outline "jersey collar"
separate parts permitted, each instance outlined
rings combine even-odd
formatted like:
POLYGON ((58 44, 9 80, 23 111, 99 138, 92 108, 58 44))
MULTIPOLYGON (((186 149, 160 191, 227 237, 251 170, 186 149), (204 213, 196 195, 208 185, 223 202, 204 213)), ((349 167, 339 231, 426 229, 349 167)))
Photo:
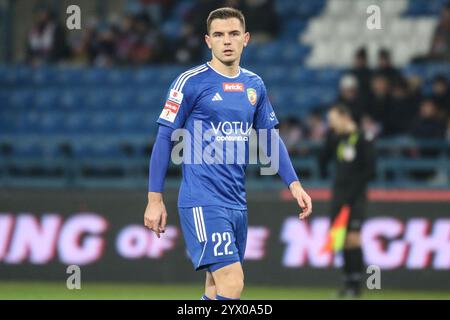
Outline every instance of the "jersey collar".
POLYGON ((224 77, 231 79, 235 79, 239 77, 241 73, 241 69, 239 66, 239 73, 238 71, 237 75, 233 76, 229 76, 225 75, 214 68, 213 68, 209 62, 206 62, 207 66, 212 70, 218 74, 224 77))

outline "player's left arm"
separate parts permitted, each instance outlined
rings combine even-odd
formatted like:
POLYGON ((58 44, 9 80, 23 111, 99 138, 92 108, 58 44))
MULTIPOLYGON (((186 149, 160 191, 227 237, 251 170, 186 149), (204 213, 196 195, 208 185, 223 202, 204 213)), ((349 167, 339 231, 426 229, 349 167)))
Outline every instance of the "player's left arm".
MULTIPOLYGON (((289 189, 296 200, 302 211, 299 215, 299 219, 306 219, 312 212, 312 202, 311 198, 303 188, 296 174, 286 147, 282 139, 279 135, 277 130, 274 129, 278 122, 268 97, 264 83, 261 81, 258 103, 256 107, 255 117, 254 120, 256 129, 269 129, 267 136, 268 141, 266 142, 267 149, 274 143, 278 145, 278 157, 279 163, 278 174, 289 189), (270 139, 275 139, 275 141, 270 141, 270 139)), ((265 151, 267 155, 268 150, 263 151, 265 151)))
POLYGON ((311 198, 308 194, 303 188, 296 174, 291 161, 286 147, 280 136, 279 139, 279 159, 280 161, 278 174, 289 188, 293 196, 296 200, 302 211, 299 215, 299 219, 304 219, 308 217, 312 212, 312 202, 311 198))
POLYGON ((291 160, 287 149, 281 137, 279 136, 278 131, 273 128, 269 130, 272 131, 271 134, 268 134, 268 139, 272 139, 275 141, 268 141, 266 145, 270 146, 273 144, 278 144, 278 157, 279 163, 278 174, 284 183, 289 189, 292 195, 302 210, 298 217, 301 219, 307 218, 312 212, 312 202, 311 198, 302 186, 296 173, 291 160))

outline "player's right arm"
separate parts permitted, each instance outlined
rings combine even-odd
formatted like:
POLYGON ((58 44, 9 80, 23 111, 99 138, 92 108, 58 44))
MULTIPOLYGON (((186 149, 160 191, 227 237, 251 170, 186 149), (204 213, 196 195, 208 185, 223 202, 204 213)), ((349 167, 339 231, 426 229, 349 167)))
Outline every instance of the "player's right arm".
POLYGON ((149 167, 148 202, 144 216, 144 225, 156 233, 159 239, 161 233, 165 232, 167 220, 167 212, 164 203, 163 197, 164 181, 170 161, 170 157, 173 144, 171 137, 174 130, 183 127, 192 110, 193 106, 190 102, 194 100, 192 87, 187 79, 192 72, 187 72, 176 79, 172 84, 167 94, 165 104, 157 122, 159 123, 158 131, 151 155, 149 167))
POLYGON ((148 204, 144 216, 144 225, 156 233, 157 236, 160 237, 160 233, 164 233, 167 221, 167 212, 164 204, 163 197, 164 181, 170 161, 170 156, 173 144, 171 140, 171 135, 174 129, 164 125, 159 125, 158 132, 152 152, 149 168, 149 170, 148 204))

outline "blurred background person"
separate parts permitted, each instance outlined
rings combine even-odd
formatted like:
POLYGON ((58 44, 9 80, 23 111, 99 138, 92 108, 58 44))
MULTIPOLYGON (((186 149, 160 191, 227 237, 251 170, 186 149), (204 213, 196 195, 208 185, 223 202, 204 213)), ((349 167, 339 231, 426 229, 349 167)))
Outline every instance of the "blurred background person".
POLYGON ((445 136, 446 127, 446 123, 442 117, 439 113, 439 109, 435 102, 431 99, 426 99, 422 101, 420 106, 420 110, 419 114, 415 120, 413 124, 411 132, 414 137, 420 139, 443 139, 445 136))
POLYGON ((444 6, 441 12, 440 19, 435 29, 429 54, 429 57, 434 60, 443 60, 450 61, 450 3, 444 6))
POLYGON ((338 98, 337 103, 341 103, 346 105, 350 109, 352 116, 357 123, 359 123, 361 119, 362 115, 366 113, 366 109, 365 102, 359 91, 359 85, 358 80, 355 76, 350 74, 346 74, 340 79, 339 86, 339 94, 338 98))
POLYGON ((383 134, 385 131, 384 125, 387 120, 387 115, 390 109, 392 104, 391 93, 391 89, 389 80, 385 74, 378 73, 373 76, 371 83, 371 94, 370 101, 368 107, 367 113, 371 118, 379 123, 383 128, 383 134))
POLYGON ((356 51, 353 60, 353 65, 351 69, 350 68, 350 73, 356 77, 359 87, 359 94, 367 100, 370 93, 370 86, 372 74, 372 71, 368 63, 368 57, 366 48, 361 48, 356 51))
POLYGON ((400 78, 401 78, 401 75, 399 71, 393 64, 391 58, 391 54, 389 50, 384 48, 381 48, 378 53, 378 64, 376 69, 376 73, 385 77, 386 77, 390 84, 394 83, 396 81, 400 78))
POLYGON ((364 261, 361 246, 361 227, 366 215, 368 182, 375 177, 376 168, 375 161, 375 152, 372 141, 367 140, 364 134, 359 128, 352 116, 351 112, 345 105, 334 105, 328 112, 327 116, 330 133, 321 154, 319 165, 323 178, 328 175, 327 165, 331 160, 335 165, 335 174, 332 185, 331 216, 332 223, 346 214, 345 238, 342 250, 344 262, 343 267, 344 278, 343 287, 339 293, 339 297, 356 297, 360 295, 363 278, 364 261))
POLYGON ((35 10, 34 17, 34 22, 32 27, 28 33, 27 40, 27 61, 34 65, 38 65, 46 63, 56 63, 68 57, 68 50, 64 30, 58 22, 51 10, 48 7, 40 6, 35 10))

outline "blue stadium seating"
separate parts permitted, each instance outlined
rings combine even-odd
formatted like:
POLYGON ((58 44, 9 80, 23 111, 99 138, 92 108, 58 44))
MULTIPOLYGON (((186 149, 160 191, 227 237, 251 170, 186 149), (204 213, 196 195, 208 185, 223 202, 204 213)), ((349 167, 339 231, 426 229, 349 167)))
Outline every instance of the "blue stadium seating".
POLYGON ((448 3, 448 0, 409 0, 409 5, 407 10, 404 15, 415 16, 438 15, 441 10, 442 6, 443 6, 448 3))
POLYGON ((32 108, 34 104, 34 96, 35 90, 33 89, 16 87, 16 89, 11 91, 10 90, 10 95, 8 100, 7 98, 7 103, 9 108, 18 112, 21 110, 26 110, 32 108))

